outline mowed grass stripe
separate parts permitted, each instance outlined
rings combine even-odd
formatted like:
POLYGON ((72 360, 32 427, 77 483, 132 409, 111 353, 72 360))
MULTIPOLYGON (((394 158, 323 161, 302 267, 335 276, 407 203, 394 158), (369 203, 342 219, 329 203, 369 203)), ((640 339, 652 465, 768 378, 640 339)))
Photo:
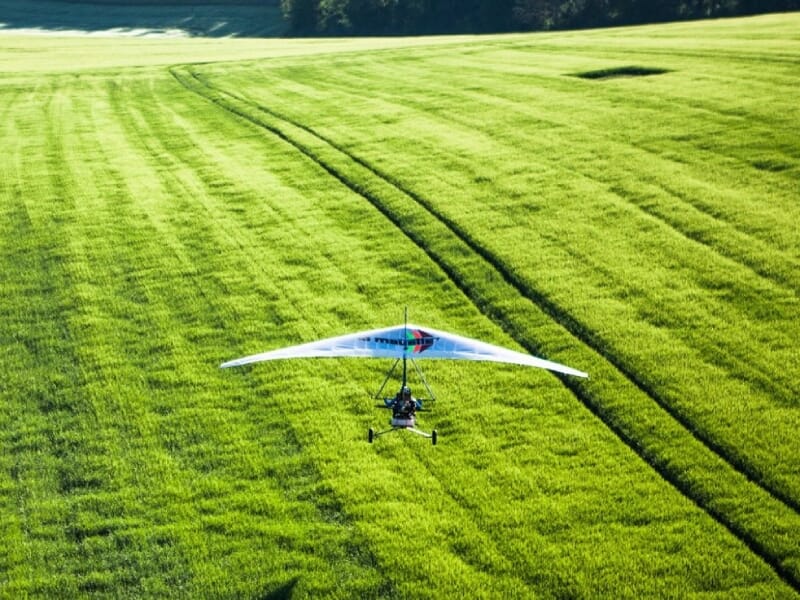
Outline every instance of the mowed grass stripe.
POLYGON ((49 257, 53 252, 54 239, 39 234, 28 213, 24 197, 28 190, 20 168, 20 153, 35 149, 31 140, 43 137, 42 120, 6 119, 4 123, 4 135, 17 143, 6 146, 7 156, 14 156, 14 161, 3 161, 2 178, 2 275, 3 351, 0 360, 4 374, 2 386, 2 462, 3 548, 0 552, 2 588, 22 593, 52 589, 43 582, 54 579, 50 561, 62 552, 67 543, 59 525, 65 511, 39 500, 59 488, 58 464, 53 456, 60 432, 47 414, 63 415, 58 422, 69 420, 68 402, 70 392, 63 391, 72 375, 61 361, 68 355, 61 320, 61 305, 44 299, 53 295, 55 285, 49 257), (15 293, 31 299, 23 304, 14 301, 15 293), (20 579, 25 579, 28 585, 22 587, 13 585, 20 579), (25 130, 25 137, 16 134, 25 130))
MULTIPOLYGON (((206 87, 190 73, 184 74, 173 68, 173 73, 187 86, 208 96, 212 101, 257 124, 261 123, 270 130, 276 130, 283 139, 303 139, 294 142, 303 153, 327 164, 326 170, 378 205, 399 226, 429 253, 483 310, 492 310, 494 317, 516 332, 515 338, 531 351, 538 353, 542 347, 534 347, 530 341, 538 336, 525 337, 517 333, 524 328, 523 324, 537 321, 527 313, 524 319, 500 315, 503 306, 520 291, 502 286, 497 269, 491 264, 489 270, 496 275, 492 277, 487 273, 475 279, 465 280, 462 268, 454 267, 454 257, 473 263, 470 268, 485 271, 483 260, 460 239, 454 240, 452 232, 433 223, 416 209, 417 202, 384 180, 372 181, 374 173, 354 164, 351 158, 334 149, 317 137, 311 136, 309 128, 295 126, 286 121, 282 123, 264 109, 250 105, 215 89, 206 87), (490 303, 484 296, 487 283, 478 284, 477 280, 488 281, 496 288, 490 292, 496 300, 490 303), (401 213, 397 213, 397 204, 387 209, 387 203, 403 202, 401 213), (447 238, 448 252, 440 252, 439 245, 447 238), (459 243, 464 244, 465 250, 456 250, 459 243), (419 228, 426 228, 425 234, 421 234, 419 228), (345 175, 340 169, 346 169, 349 175, 345 175), (498 290, 506 290, 504 295, 498 290)), ((774 543, 770 517, 754 528, 738 523, 732 512, 722 510, 714 497, 719 490, 704 490, 700 495, 689 489, 684 479, 687 469, 683 468, 673 471, 663 455, 650 455, 647 449, 638 451, 662 474, 748 543, 751 548, 767 560, 784 577, 797 586, 797 574, 792 572, 795 551, 790 544, 774 543)), ((641 429, 618 414, 608 415, 608 402, 592 397, 581 385, 570 385, 571 389, 599 415, 634 449, 639 449, 653 433, 633 435, 629 432, 641 429)), ((732 472, 726 475, 726 485, 719 485, 720 489, 732 484, 741 490, 734 494, 740 502, 749 495, 752 508, 766 504, 771 505, 767 512, 776 511, 773 515, 782 515, 779 519, 791 530, 798 530, 798 515, 770 498, 768 492, 759 490, 747 483, 745 479, 732 472), (763 496, 763 500, 755 500, 759 496, 763 496)), ((706 475, 717 472, 721 468, 717 465, 707 471, 706 475)), ((694 443, 687 440, 681 454, 694 443)), ((559 355, 545 352, 549 356, 563 360, 559 355)), ((641 408, 637 406, 637 417, 642 419, 641 408)), ((573 359, 564 362, 579 364, 573 359)), ((619 379, 618 375, 611 375, 611 379, 619 379)), ((569 354, 575 356, 573 349, 569 354)))
MULTIPOLYGON (((129 211, 125 183, 107 160, 108 120, 102 82, 68 85, 72 107, 59 118, 69 129, 62 138, 69 151, 63 171, 72 173, 73 186, 62 191, 67 196, 82 198, 73 211, 76 226, 68 233, 72 260, 67 264, 72 282, 72 292, 79 300, 80 310, 71 316, 71 328, 79 332, 82 339, 78 360, 85 375, 84 389, 92 397, 98 421, 96 434, 113 441, 116 446, 120 488, 135 491, 122 506, 114 495, 102 503, 90 504, 102 520, 110 511, 125 519, 121 525, 105 530, 102 539, 89 527, 77 541, 79 549, 88 548, 106 561, 125 563, 144 559, 143 564, 134 564, 134 572, 146 574, 131 590, 132 595, 167 593, 170 588, 187 589, 193 580, 204 580, 210 586, 214 584, 207 570, 199 574, 195 567, 207 546, 196 543, 196 537, 204 536, 207 517, 180 503, 196 494, 205 497, 206 481, 191 479, 191 471, 176 452, 172 433, 150 403, 156 386, 151 374, 166 362, 165 369, 180 377, 179 341, 167 332, 163 309, 154 300, 146 281, 160 269, 153 269, 155 260, 142 242, 148 232, 141 219, 129 211), (191 526, 177 529, 173 524, 179 513, 191 526), (144 558, 153 546, 160 548, 152 564, 144 558), (125 250, 136 249, 135 259, 125 250)), ((104 590, 119 588, 119 583, 107 580, 104 590)), ((97 565, 100 561, 87 553, 87 563, 97 565)))
MULTIPOLYGON (((35 349, 36 367, 28 368, 13 365, 8 373, 32 377, 23 387, 13 389, 10 400, 18 402, 21 416, 31 418, 30 406, 38 407, 47 442, 36 449, 36 460, 27 466, 25 450, 19 453, 21 475, 17 485, 19 491, 31 495, 19 505, 27 506, 25 527, 31 532, 20 546, 11 549, 26 552, 28 569, 41 562, 41 574, 24 576, 14 570, 6 588, 24 594, 50 595, 102 589, 105 581, 97 578, 76 545, 82 538, 85 526, 98 533, 117 526, 119 519, 100 521, 81 518, 87 513, 92 514, 91 503, 83 504, 72 493, 91 489, 97 505, 104 493, 117 484, 113 445, 95 435, 96 413, 91 396, 81 389, 82 374, 76 364, 80 343, 69 326, 69 314, 76 309, 76 301, 69 292, 71 285, 64 266, 69 260, 65 230, 71 222, 70 214, 74 208, 73 196, 65 194, 72 182, 59 166, 66 154, 59 137, 48 134, 50 116, 61 113, 64 101, 52 87, 47 98, 36 103, 33 113, 28 104, 17 117, 26 129, 25 146, 18 147, 12 157, 18 168, 16 176, 20 181, 36 181, 36 188, 25 185, 24 210, 30 213, 30 228, 20 228, 21 244, 30 243, 32 263, 40 259, 47 287, 29 291, 31 302, 51 307, 54 312, 35 321, 34 332, 50 332, 50 340, 35 349), (52 478, 46 488, 30 484, 34 473, 47 473, 52 478), (47 199, 40 204, 32 203, 31 192, 35 189, 47 199), (69 502, 53 502, 53 495, 66 494, 69 502), (110 450, 111 457, 101 458, 110 450)), ((130 572, 109 560, 106 577, 129 582, 130 572)), ((31 267, 23 263, 11 269, 31 267)))
MULTIPOLYGON (((136 223, 125 218, 125 206, 116 203, 120 198, 116 179, 103 169, 103 161, 85 163, 78 157, 97 156, 98 141, 92 129, 84 147, 78 147, 79 136, 62 133, 63 142, 74 146, 60 172, 73 173, 70 186, 58 191, 67 198, 77 198, 67 244, 71 260, 65 263, 81 310, 71 317, 71 328, 85 334, 78 361, 88 373, 85 387, 91 395, 98 418, 97 437, 107 437, 122 446, 128 472, 120 475, 124 488, 139 492, 122 507, 95 502, 86 505, 101 515, 112 510, 130 519, 124 526, 101 529, 100 537, 91 526, 76 539, 76 546, 88 565, 99 565, 91 552, 104 557, 105 565, 116 561, 125 564, 150 551, 158 564, 134 566, 134 571, 143 574, 140 593, 155 594, 199 584, 198 589, 215 588, 226 576, 218 569, 210 568, 212 530, 208 529, 208 516, 185 510, 198 504, 181 504, 181 499, 214 497, 219 489, 205 478, 189 479, 186 464, 172 456, 176 453, 171 433, 146 407, 154 380, 140 375, 140 368, 157 370, 161 359, 169 361, 175 351, 175 340, 160 325, 164 319, 138 280, 142 264, 129 263, 122 248, 133 247, 141 251, 136 223), (151 362, 145 365, 137 364, 135 357, 147 356, 151 362), (186 521, 182 528, 172 526, 177 515, 186 521), (92 339, 107 339, 109 346, 90 343, 92 339), (127 440, 134 440, 140 447, 128 447, 127 440), (163 439, 173 452, 164 452, 163 439), (170 513, 163 504, 169 498, 170 513)), ((91 110, 65 111, 60 120, 63 124, 80 123, 83 129, 91 110)), ((101 591, 120 588, 120 582, 89 582, 101 591)), ((146 252, 136 253, 147 266, 152 264, 146 252)), ((73 518, 76 523, 89 519, 79 513, 73 518)), ((170 371, 180 373, 180 366, 169 364, 170 371)), ((107 577, 108 566, 99 572, 107 577)), ((218 419, 217 410, 209 418, 218 419)), ((87 457, 97 460, 89 451, 87 457)))

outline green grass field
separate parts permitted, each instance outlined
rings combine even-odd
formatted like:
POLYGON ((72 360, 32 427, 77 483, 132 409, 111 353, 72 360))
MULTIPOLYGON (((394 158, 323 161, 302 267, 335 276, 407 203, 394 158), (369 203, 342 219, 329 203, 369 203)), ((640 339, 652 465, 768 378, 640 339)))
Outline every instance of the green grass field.
POLYGON ((343 40, 159 40, 0 36, 0 597, 350 598, 355 597, 659 597, 794 598, 800 596, 800 319, 800 103, 800 14, 610 30, 482 37, 343 40), (440 432, 437 447, 416 436, 394 434, 368 445, 365 432, 389 418, 370 399, 391 364, 359 360, 274 362, 227 372, 217 367, 224 360, 286 345, 400 322, 406 305, 414 322, 523 350, 590 372, 590 380, 562 380, 542 371, 498 364, 422 363, 439 400, 420 425, 440 432))

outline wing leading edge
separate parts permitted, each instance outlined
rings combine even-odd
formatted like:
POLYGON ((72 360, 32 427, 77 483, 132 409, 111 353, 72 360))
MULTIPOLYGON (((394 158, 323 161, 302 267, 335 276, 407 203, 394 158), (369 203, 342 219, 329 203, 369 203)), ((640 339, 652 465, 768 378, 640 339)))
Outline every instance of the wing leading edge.
POLYGON ((235 367, 265 361, 282 359, 328 357, 366 357, 383 358, 442 359, 484 361, 516 364, 541 368, 560 373, 585 378, 589 374, 564 365, 477 340, 417 325, 407 324, 397 326, 354 333, 252 355, 223 363, 220 368, 235 367))

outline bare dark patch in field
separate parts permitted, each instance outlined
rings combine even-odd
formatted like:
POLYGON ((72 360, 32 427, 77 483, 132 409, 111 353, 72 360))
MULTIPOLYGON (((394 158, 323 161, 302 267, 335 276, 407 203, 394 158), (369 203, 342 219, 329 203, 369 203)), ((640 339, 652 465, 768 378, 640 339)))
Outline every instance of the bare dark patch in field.
POLYGON ((627 77, 635 77, 657 75, 671 72, 667 69, 653 67, 631 66, 618 67, 605 69, 587 71, 574 74, 572 75, 583 79, 598 80, 627 77))
POLYGON ((780 159, 774 158, 763 158, 751 161, 751 164, 756 168, 763 171, 778 173, 791 169, 793 165, 780 159))

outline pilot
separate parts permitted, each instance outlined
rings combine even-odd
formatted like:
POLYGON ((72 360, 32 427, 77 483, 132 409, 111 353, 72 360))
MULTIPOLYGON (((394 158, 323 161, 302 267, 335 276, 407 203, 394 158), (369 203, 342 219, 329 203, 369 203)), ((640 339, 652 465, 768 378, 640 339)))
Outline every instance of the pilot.
POLYGON ((395 417, 400 417, 404 418, 414 414, 415 403, 408 386, 404 386, 397 394, 393 406, 393 413, 395 417))
POLYGON ((402 390, 402 397, 401 401, 402 411, 405 415, 411 416, 415 413, 416 403, 414 399, 408 386, 404 386, 402 390))

